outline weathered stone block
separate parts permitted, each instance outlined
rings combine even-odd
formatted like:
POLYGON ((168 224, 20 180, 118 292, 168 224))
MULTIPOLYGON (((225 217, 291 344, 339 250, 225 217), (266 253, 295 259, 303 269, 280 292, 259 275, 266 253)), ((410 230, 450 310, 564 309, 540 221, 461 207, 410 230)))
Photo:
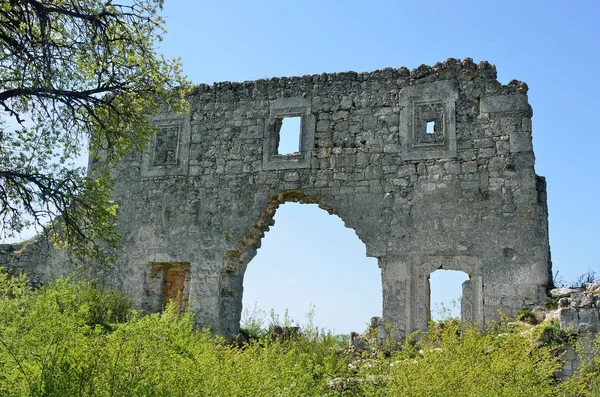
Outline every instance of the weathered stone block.
POLYGON ((573 294, 583 292, 583 290, 578 288, 555 288, 550 291, 550 296, 555 298, 559 298, 566 297, 573 295, 573 294))
POLYGON ((582 308, 578 310, 579 319, 579 323, 578 327, 581 334, 584 334, 588 332, 597 333, 600 329, 600 319, 596 308, 582 308))
POLYGON ((578 333, 579 329, 579 319, 577 311, 575 308, 560 308, 559 312, 561 328, 568 332, 573 333, 578 333))
POLYGON ((495 95, 493 96, 487 96, 481 97, 480 104, 480 113, 504 113, 527 112, 530 108, 526 95, 495 95))
POLYGON ((529 152, 533 150, 532 143, 531 134, 527 132, 516 131, 510 133, 510 144, 509 149, 510 153, 529 152))

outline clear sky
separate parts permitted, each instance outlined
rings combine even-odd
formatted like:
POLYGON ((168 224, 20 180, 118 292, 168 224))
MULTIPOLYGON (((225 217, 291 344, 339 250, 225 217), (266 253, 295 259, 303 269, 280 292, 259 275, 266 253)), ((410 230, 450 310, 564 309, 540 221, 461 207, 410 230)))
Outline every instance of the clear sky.
MULTIPOLYGON (((533 136, 537 173, 547 178, 550 219, 550 237, 554 269, 569 280, 590 269, 600 271, 596 244, 600 243, 600 228, 598 158, 600 93, 600 3, 596 1, 383 1, 379 0, 361 1, 187 1, 165 0, 165 11, 168 33, 161 47, 166 56, 181 56, 186 74, 196 83, 254 80, 262 78, 346 71, 370 71, 386 67, 416 67, 452 58, 472 57, 475 62, 487 60, 497 66, 499 81, 505 84, 514 79, 525 81, 529 87, 529 100, 534 110, 533 136)), ((351 229, 345 229, 340 219, 308 205, 284 204, 276 214, 276 224, 262 241, 263 246, 249 266, 246 275, 244 304, 266 310, 288 308, 293 319, 302 323, 311 303, 316 306, 315 324, 342 332, 363 329, 370 317, 381 313, 380 273, 375 259, 365 257, 365 249, 351 229)), ((459 291, 449 291, 436 279, 432 288, 434 300, 455 298, 459 291)))

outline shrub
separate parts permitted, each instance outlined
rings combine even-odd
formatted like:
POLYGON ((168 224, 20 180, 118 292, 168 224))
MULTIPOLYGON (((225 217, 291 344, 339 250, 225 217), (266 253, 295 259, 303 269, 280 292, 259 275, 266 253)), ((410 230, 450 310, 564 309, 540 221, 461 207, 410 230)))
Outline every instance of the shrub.
POLYGON ((537 320, 534 313, 529 309, 525 308, 521 309, 517 313, 516 319, 523 322, 533 325, 537 323, 537 320))
MULTIPOLYGON (((451 320, 434 326, 417 340, 416 334, 380 354, 386 345, 372 344, 375 351, 368 354, 351 355, 343 344, 346 338, 330 334, 311 325, 303 327, 293 338, 272 338, 266 334, 240 347, 216 338, 207 330, 196 331, 191 313, 180 314, 173 303, 162 313, 143 316, 131 310, 126 296, 94 283, 61 279, 38 290, 28 289, 24 277, 10 278, 0 271, 0 396, 207 396, 533 396, 599 396, 600 360, 589 356, 582 370, 567 382, 558 385, 554 375, 562 363, 553 350, 561 346, 567 338, 556 322, 540 326, 532 333, 500 325, 483 330, 451 320)), ((600 341, 595 346, 600 353, 600 341)))
POLYGON ((565 331, 560 328, 560 323, 557 319, 553 319, 551 322, 541 325, 535 328, 533 335, 536 339, 537 343, 542 346, 555 350, 562 348, 570 341, 569 336, 565 331))
POLYGON ((333 336, 315 329, 305 330, 289 340, 275 342, 267 337, 251 342, 241 349, 214 338, 209 331, 195 331, 191 313, 179 315, 175 305, 169 305, 164 313, 142 316, 129 309, 129 300, 121 294, 89 282, 61 279, 39 290, 28 290, 25 278, 12 279, 0 272, 0 396, 242 396, 282 396, 327 395, 330 391, 326 382, 335 376, 348 374, 348 359, 337 352, 338 343, 333 336), (118 326, 105 327, 115 322, 118 326))
POLYGON ((585 288, 586 284, 594 282, 596 279, 596 272, 590 268, 589 267, 588 271, 582 274, 576 278, 573 282, 569 284, 569 288, 585 288))
POLYGON ((554 374, 560 365, 559 359, 553 357, 548 348, 537 348, 533 339, 503 328, 499 333, 488 333, 473 327, 461 328, 459 324, 448 323, 444 328, 430 328, 430 333, 418 343, 420 354, 416 357, 410 354, 410 349, 402 349, 391 356, 389 364, 379 363, 363 369, 363 378, 375 381, 361 383, 360 395, 369 396, 387 396, 391 395, 414 396, 550 396, 553 392, 554 374))
POLYGON ((548 297, 546 300, 545 305, 548 310, 554 310, 558 309, 558 298, 552 297, 548 297))
POLYGON ((558 385, 556 395, 558 397, 596 397, 600 395, 600 334, 596 334, 594 338, 590 334, 581 336, 576 342, 575 345, 577 353, 581 361, 581 367, 568 379, 564 382, 558 385))

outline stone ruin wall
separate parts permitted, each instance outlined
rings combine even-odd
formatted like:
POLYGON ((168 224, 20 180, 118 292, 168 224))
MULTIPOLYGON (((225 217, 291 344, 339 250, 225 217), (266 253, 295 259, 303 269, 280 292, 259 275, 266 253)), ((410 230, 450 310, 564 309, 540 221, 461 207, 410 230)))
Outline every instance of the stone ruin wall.
MULTIPOLYGON (((155 119, 159 130, 146 153, 132 154, 113 171, 116 178, 115 195, 124 249, 115 270, 106 278, 131 293, 137 306, 151 312, 161 310, 165 290, 184 284, 183 300, 192 307, 197 322, 227 336, 239 333, 244 273, 271 224, 278 205, 288 201, 312 203, 341 218, 366 245, 367 255, 378 259, 383 284, 383 320, 403 336, 417 329, 426 329, 429 316, 429 274, 437 269, 460 270, 469 274, 462 310, 464 318, 481 323, 497 318, 499 310, 509 314, 544 301, 550 271, 545 180, 535 174, 531 135, 532 111, 527 99, 527 85, 519 81, 499 84, 493 64, 451 59, 430 67, 386 69, 369 73, 350 72, 198 86, 190 96, 191 113, 183 116, 165 113, 155 119), (280 119, 300 116, 302 121, 300 152, 289 156, 276 155, 280 119), (172 266, 181 279, 168 280, 172 266), (434 123, 434 133, 427 133, 427 123, 434 123)), ((46 264, 56 262, 51 255, 46 264)))

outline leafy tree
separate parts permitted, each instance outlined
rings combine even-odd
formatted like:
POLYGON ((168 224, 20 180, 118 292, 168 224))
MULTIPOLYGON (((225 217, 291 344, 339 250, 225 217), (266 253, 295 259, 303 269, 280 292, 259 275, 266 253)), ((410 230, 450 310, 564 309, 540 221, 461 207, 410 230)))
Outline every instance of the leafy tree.
POLYGON ((107 0, 0 0, 0 239, 14 237, 28 227, 44 227, 51 239, 58 245, 70 245, 79 257, 92 257, 101 253, 102 240, 116 246, 119 242, 112 223, 117 208, 110 201, 111 182, 106 170, 91 177, 74 162, 88 146, 90 153, 102 153, 102 158, 109 164, 119 160, 132 149, 143 149, 152 133, 151 117, 165 105, 178 112, 186 109, 184 97, 190 85, 183 76, 178 59, 167 59, 157 51, 156 45, 164 33, 164 21, 158 14, 162 7, 163 0, 133 0, 120 5, 107 0))

